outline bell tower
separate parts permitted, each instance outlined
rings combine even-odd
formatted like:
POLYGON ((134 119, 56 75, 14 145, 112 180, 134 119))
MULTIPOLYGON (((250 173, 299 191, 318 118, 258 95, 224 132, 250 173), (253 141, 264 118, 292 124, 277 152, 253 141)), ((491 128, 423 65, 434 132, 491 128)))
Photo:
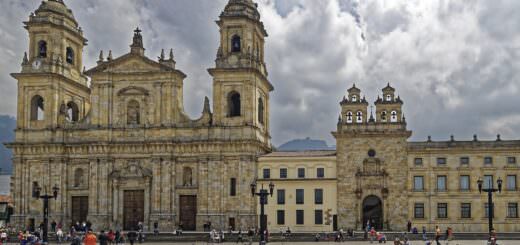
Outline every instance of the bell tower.
POLYGON ((38 9, 30 15, 29 20, 24 23, 29 35, 29 52, 24 54, 21 72, 12 74, 14 78, 18 80, 18 100, 17 129, 39 129, 60 127, 69 122, 74 123, 80 121, 85 115, 90 103, 89 98, 90 90, 87 85, 87 78, 83 74, 82 53, 87 41, 83 36, 82 31, 74 17, 72 12, 62 0, 47 0, 42 2, 38 9))
POLYGON ((217 126, 253 126, 261 131, 264 135, 269 136, 269 95, 273 88, 267 77, 267 73, 264 58, 264 44, 267 33, 262 22, 256 4, 251 0, 229 0, 217 23, 220 31, 220 45, 217 52, 216 67, 208 70, 213 78, 214 116, 213 123, 217 126))
POLYGON ((388 83, 386 87, 382 89, 383 98, 378 97, 374 104, 376 105, 377 121, 383 123, 399 123, 405 121, 404 116, 402 112, 402 108, 403 102, 399 96, 395 97, 395 89, 388 83))

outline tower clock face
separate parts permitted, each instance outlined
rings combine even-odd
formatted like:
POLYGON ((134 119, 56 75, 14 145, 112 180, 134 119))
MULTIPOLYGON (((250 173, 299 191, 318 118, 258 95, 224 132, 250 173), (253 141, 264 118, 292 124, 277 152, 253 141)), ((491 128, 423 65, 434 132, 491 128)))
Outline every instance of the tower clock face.
POLYGON ((32 63, 33 68, 35 69, 39 69, 41 67, 41 63, 43 63, 38 59, 36 60, 32 63))

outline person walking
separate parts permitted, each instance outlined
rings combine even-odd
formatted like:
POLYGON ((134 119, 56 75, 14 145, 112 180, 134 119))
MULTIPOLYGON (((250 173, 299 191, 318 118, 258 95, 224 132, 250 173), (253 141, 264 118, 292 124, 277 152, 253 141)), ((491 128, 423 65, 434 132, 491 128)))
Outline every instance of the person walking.
POLYGON ((438 225, 437 227, 436 225, 435 233, 435 237, 436 245, 441 245, 440 241, 439 240, 441 236, 441 230, 438 225))
POLYGON ((370 231, 370 243, 373 243, 376 237, 376 231, 374 227, 372 227, 370 231))
POLYGON ((409 220, 408 219, 407 228, 408 233, 410 233, 412 228, 412 222, 409 220))
POLYGON ((63 236, 64 236, 63 232, 61 228, 58 228, 57 233, 56 231, 56 236, 58 244, 62 244, 61 243, 63 240, 63 236))
POLYGON ((127 236, 129 241, 131 245, 135 245, 134 244, 138 235, 137 234, 133 229, 132 231, 128 232, 127 236))
POLYGON ((243 235, 241 229, 238 231, 237 240, 236 244, 237 243, 243 243, 243 235))
POLYGON ((108 245, 108 237, 105 233, 102 229, 98 236, 99 244, 102 245, 108 245))
POLYGON ((95 235, 93 234, 92 230, 89 230, 85 236, 84 241, 83 239, 84 245, 96 245, 97 243, 97 239, 95 235))
POLYGON ((51 223, 51 230, 52 232, 56 232, 56 228, 57 224, 55 220, 54 219, 51 223))
POLYGON ((450 241, 454 240, 453 239, 453 231, 451 227, 448 227, 446 231, 446 245, 449 245, 450 241))
POLYGON ((424 241, 428 240, 426 231, 426 227, 424 225, 422 228, 422 238, 424 241))

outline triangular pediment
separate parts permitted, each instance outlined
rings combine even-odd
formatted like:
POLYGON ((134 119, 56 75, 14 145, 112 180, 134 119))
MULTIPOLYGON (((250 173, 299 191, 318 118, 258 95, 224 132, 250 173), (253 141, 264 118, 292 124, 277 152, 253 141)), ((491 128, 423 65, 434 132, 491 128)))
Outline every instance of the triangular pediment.
POLYGON ((147 58, 148 57, 132 54, 131 53, 112 60, 103 62, 99 64, 95 67, 86 72, 89 75, 96 73, 110 72, 111 73, 135 73, 150 72, 171 71, 175 70, 160 63, 147 58))

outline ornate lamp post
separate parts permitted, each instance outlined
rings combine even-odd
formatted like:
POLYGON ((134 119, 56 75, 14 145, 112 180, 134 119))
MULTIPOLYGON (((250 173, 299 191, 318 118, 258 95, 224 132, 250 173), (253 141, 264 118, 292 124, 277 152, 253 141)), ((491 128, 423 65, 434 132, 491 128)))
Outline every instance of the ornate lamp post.
POLYGON ((493 226, 494 206, 494 205, 492 197, 492 193, 497 192, 501 193, 502 187, 502 180, 500 177, 497 181, 498 189, 492 188, 492 184, 491 180, 488 184, 488 188, 487 188, 482 189, 483 181, 480 177, 477 182, 479 191, 479 193, 482 193, 482 191, 487 192, 488 196, 488 216, 489 232, 490 236, 492 235, 492 231, 494 230, 493 226))
POLYGON ((48 244, 48 222, 49 210, 48 212, 49 206, 49 199, 54 198, 56 201, 59 189, 56 184, 52 189, 53 192, 52 195, 48 195, 47 193, 43 195, 40 194, 42 189, 38 184, 38 182, 34 182, 33 185, 33 189, 32 194, 33 198, 39 199, 43 199, 43 214, 44 218, 43 235, 42 243, 44 244, 48 244))
POLYGON ((266 240, 265 235, 264 237, 264 232, 266 229, 266 223, 267 221, 264 212, 264 205, 266 204, 267 198, 270 195, 272 198, 274 188, 274 184, 270 181, 269 187, 269 191, 265 189, 264 190, 263 184, 259 192, 256 192, 256 181, 254 181, 251 185, 251 193, 253 197, 255 196, 259 196, 260 198, 260 204, 261 208, 260 213, 260 244, 265 244, 266 240))

